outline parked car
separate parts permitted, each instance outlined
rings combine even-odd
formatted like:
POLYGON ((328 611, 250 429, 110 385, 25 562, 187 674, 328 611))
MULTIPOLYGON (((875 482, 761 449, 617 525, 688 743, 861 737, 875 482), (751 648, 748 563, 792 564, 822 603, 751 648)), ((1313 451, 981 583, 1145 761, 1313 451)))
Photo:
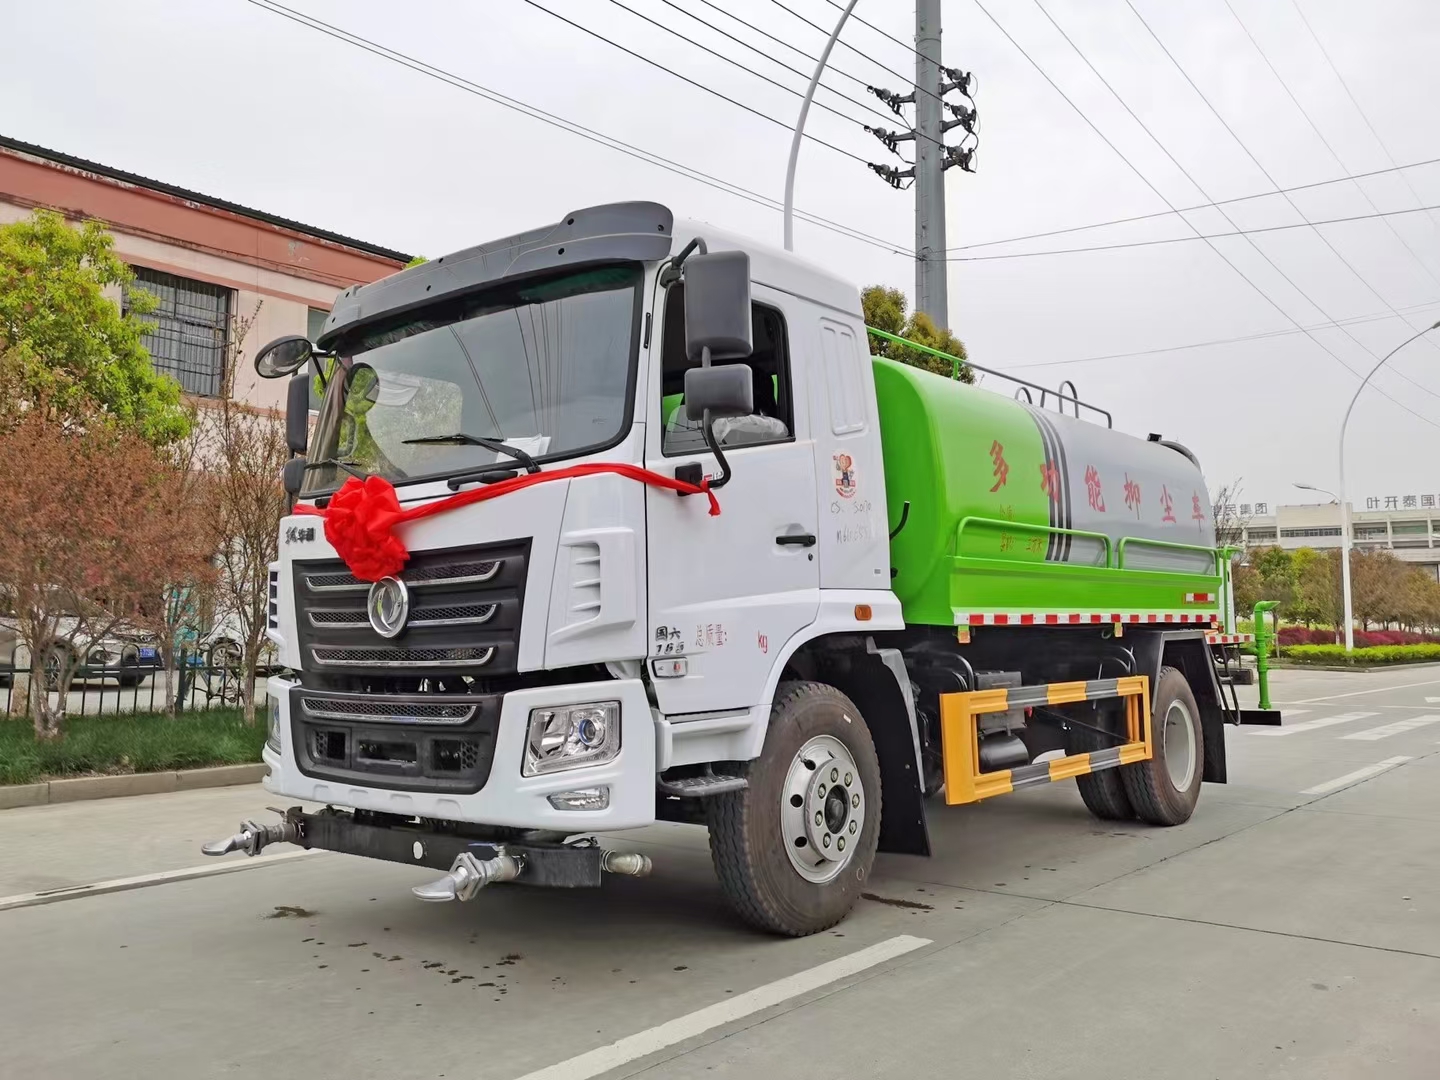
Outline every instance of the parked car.
MULTIPOLYGON (((67 652, 81 659, 74 676, 76 680, 115 679, 121 687, 135 687, 162 665, 159 640, 136 627, 120 626, 96 640, 83 633, 73 619, 61 620, 61 638, 52 648, 44 663, 49 689, 57 689, 59 675, 67 652)), ((13 618, 0 617, 0 685, 10 683, 16 670, 28 671, 31 666, 29 654, 13 618)))

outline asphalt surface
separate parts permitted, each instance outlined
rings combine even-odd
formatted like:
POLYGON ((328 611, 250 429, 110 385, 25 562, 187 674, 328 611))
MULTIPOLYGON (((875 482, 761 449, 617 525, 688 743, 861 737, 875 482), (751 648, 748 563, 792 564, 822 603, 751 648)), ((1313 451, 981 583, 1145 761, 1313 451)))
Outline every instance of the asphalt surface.
POLYGON ((1274 680, 1286 727, 1228 731, 1231 784, 1206 787, 1192 822, 1167 831, 1091 820, 1069 781, 1004 797, 975 808, 932 808, 933 858, 881 857, 868 898, 834 931, 797 941, 767 939, 736 924, 718 894, 701 829, 665 825, 610 840, 656 860, 649 880, 611 879, 601 891, 562 893, 495 887, 467 905, 423 905, 408 894, 430 872, 323 853, 276 861, 229 856, 245 869, 186 880, 202 841, 226 834, 274 800, 252 787, 0 811, 0 1073, 36 1077, 494 1078, 598 1076, 836 1078, 844 1077, 1259 1078, 1435 1078, 1440 1026, 1440 667, 1378 674, 1279 673, 1274 680), (145 875, 126 890, 6 908, 5 898, 145 875))

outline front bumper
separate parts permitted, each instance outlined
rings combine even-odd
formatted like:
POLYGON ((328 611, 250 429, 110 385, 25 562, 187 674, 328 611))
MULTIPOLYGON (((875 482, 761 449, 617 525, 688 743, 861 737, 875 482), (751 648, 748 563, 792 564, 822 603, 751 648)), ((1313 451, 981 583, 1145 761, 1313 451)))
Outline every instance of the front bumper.
MULTIPOLYGON (((474 792, 402 790, 385 786, 382 778, 363 783, 354 780, 304 775, 297 760, 291 711, 293 680, 274 676, 267 681, 268 693, 279 709, 280 751, 267 744, 262 755, 271 772, 263 784, 272 794, 329 805, 371 810, 395 815, 572 833, 626 829, 651 824, 655 819, 655 724, 643 684, 638 680, 615 680, 541 687, 505 693, 494 729, 493 755, 484 785, 474 792), (621 749, 616 758, 603 764, 533 777, 521 776, 527 723, 531 711, 601 700, 620 700, 621 749), (601 786, 610 788, 610 805, 604 810, 558 810, 548 801, 551 794, 601 786)), ((429 728, 396 724, 395 730, 429 728)))

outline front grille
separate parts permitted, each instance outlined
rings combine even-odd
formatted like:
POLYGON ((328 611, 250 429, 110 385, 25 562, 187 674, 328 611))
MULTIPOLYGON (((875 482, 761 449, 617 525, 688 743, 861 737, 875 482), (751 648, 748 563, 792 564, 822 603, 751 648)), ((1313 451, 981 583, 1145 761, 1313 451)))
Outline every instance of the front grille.
POLYGON ((372 694, 328 692, 295 687, 290 692, 292 741, 300 770, 306 776, 393 790, 471 794, 483 788, 491 767, 502 699, 501 694, 372 694))
POLYGON ((411 668, 415 675, 438 674, 480 678, 515 673, 521 615, 530 541, 522 540, 459 548, 413 552, 399 576, 410 591, 410 612, 403 629, 396 638, 381 638, 370 625, 368 610, 369 583, 358 581, 339 560, 303 560, 293 564, 299 646, 311 687, 340 683, 316 682, 315 676, 328 675, 334 680, 351 677, 404 675, 411 668))
MULTIPOLYGON (((407 569, 399 575, 410 587, 468 584, 488 582, 496 576, 502 565, 501 560, 485 560, 407 569)), ((368 591, 371 583, 359 580, 347 571, 307 574, 306 583, 312 591, 348 590, 368 591)))
POLYGON ((462 723, 474 717, 480 706, 465 702, 439 703, 397 700, 380 697, 361 696, 337 697, 306 694, 301 697, 301 707, 308 717, 331 719, 389 720, 395 722, 420 723, 462 723))
POLYGON ((497 650, 493 647, 425 648, 371 647, 317 647, 310 650, 315 662, 322 665, 360 667, 459 667, 482 666, 490 662, 497 650))

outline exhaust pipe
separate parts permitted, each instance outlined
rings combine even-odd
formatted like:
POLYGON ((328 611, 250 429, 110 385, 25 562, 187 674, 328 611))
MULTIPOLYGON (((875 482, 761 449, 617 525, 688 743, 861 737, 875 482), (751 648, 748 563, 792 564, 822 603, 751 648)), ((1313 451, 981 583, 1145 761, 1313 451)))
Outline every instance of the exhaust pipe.
POLYGON ((614 874, 637 877, 648 876, 652 869, 652 861, 648 856, 637 853, 622 853, 607 849, 602 855, 601 866, 603 871, 614 874))
POLYGON ((491 883, 513 881, 525 867, 523 857, 507 855, 501 850, 495 857, 481 861, 467 851, 457 856, 449 873, 429 884, 412 888, 412 893, 421 900, 436 902, 472 900, 479 890, 491 883))
POLYGON ((258 855, 266 846, 276 843, 296 843, 299 839, 298 824, 288 819, 273 825, 262 825, 252 821, 241 822, 239 832, 224 840, 210 842, 202 845, 202 852, 208 856, 220 856, 235 851, 243 851, 249 856, 258 855))

